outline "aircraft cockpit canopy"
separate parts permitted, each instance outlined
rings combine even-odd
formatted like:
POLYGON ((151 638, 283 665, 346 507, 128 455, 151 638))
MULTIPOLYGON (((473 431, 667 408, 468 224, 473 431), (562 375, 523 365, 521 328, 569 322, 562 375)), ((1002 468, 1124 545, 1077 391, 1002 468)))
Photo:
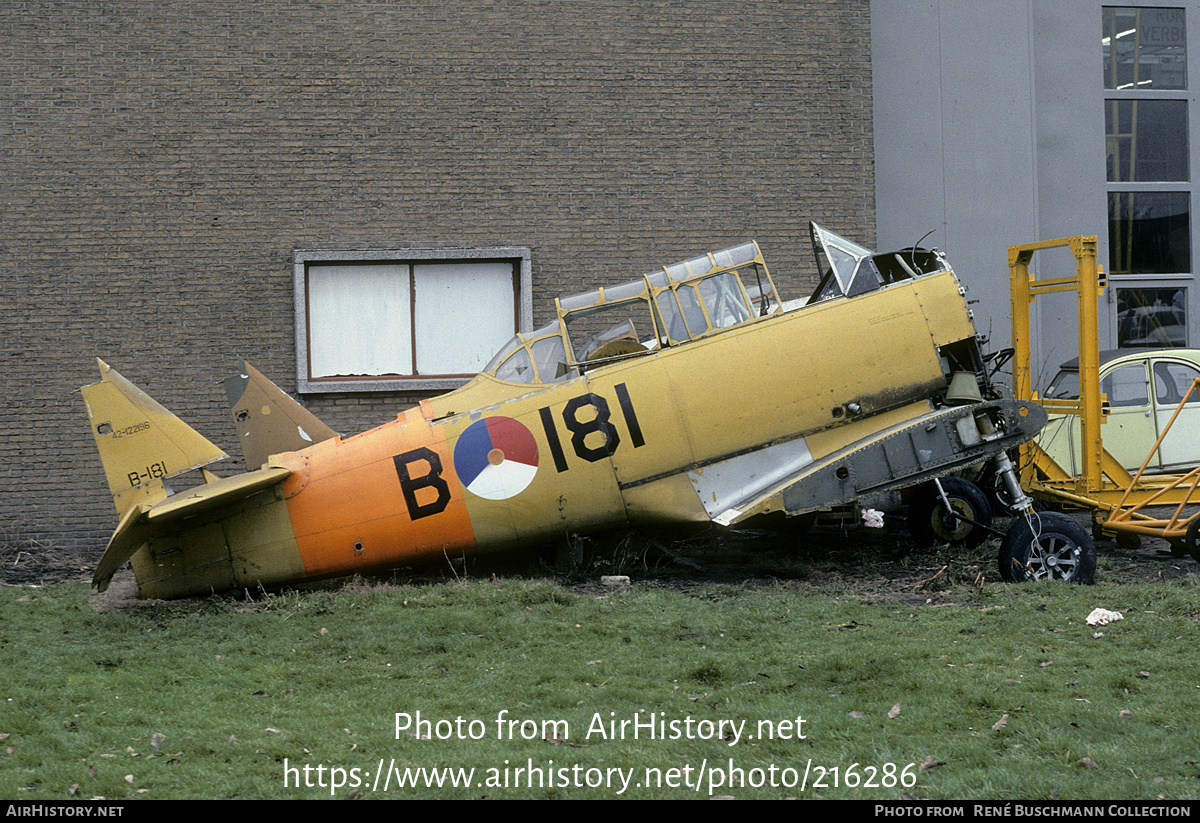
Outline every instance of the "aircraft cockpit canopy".
POLYGON ((810 232, 818 270, 821 278, 818 286, 808 300, 809 304, 840 296, 853 297, 899 281, 950 269, 943 256, 937 251, 913 247, 893 252, 878 253, 834 233, 814 223, 810 223, 810 232))
POLYGON ((558 319, 535 332, 519 334, 496 355, 483 371, 508 382, 558 382, 592 368, 677 345, 775 313, 781 305, 757 244, 753 241, 671 265, 632 281, 556 300, 558 319))

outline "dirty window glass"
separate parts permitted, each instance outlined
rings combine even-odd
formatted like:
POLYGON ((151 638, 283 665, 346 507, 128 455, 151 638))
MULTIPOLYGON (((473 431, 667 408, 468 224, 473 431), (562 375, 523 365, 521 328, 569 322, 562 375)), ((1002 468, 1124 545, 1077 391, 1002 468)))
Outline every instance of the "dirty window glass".
POLYGON ((364 264, 360 265, 312 265, 307 268, 307 282, 310 376, 316 378, 351 375, 414 374, 412 338, 408 321, 411 316, 410 266, 402 264, 364 264))
POLYGON ((704 335, 709 329, 708 323, 698 297, 693 288, 689 287, 677 289, 676 294, 689 331, 692 336, 704 335))
POLYGON ((1190 272, 1190 194, 1186 192, 1109 192, 1109 270, 1110 274, 1152 274, 1185 273, 1190 272))
POLYGON ((749 319, 752 315, 736 274, 731 271, 702 280, 698 286, 699 293, 707 310, 709 319, 715 328, 723 328, 744 322, 749 319))
POLYGON ((540 339, 533 343, 531 347, 539 378, 543 382, 556 382, 568 376, 568 366, 561 336, 556 336, 540 339))
MULTIPOLYGON (((1154 364, 1154 375, 1156 400, 1160 406, 1177 406, 1191 388, 1195 379, 1200 377, 1200 371, 1192 367, 1177 362, 1159 361, 1154 364)), ((1195 391, 1189 395, 1188 404, 1200 403, 1200 398, 1195 391)))
POLYGON ((1136 288, 1132 289, 1116 289, 1117 302, 1118 348, 1144 348, 1185 347, 1187 343, 1187 297, 1185 288, 1136 288))
POLYGON ((771 282, 763 273, 758 265, 752 265, 738 271, 744 283, 748 297, 756 315, 760 315, 771 312, 778 304, 771 282))
POLYGON ((533 382, 535 376, 528 351, 522 347, 506 360, 496 371, 496 378, 511 382, 526 383, 533 382))
POLYGON ((1102 45, 1105 88, 1122 90, 1167 89, 1185 89, 1187 71, 1185 9, 1179 8, 1104 7, 1102 45))
POLYGON ((1079 399, 1080 393, 1080 379, 1078 371, 1070 370, 1061 370, 1047 389, 1045 395, 1047 399, 1079 399))
POLYGON ((516 332, 516 265, 512 260, 496 261, 465 260, 450 263, 417 261, 333 262, 314 261, 306 265, 302 284, 307 312, 301 319, 305 327, 308 369, 303 379, 328 381, 326 385, 357 378, 392 376, 410 378, 476 374, 484 368, 492 354, 516 332), (453 330, 446 319, 454 317, 453 330))
POLYGON ((1144 363, 1140 362, 1119 367, 1108 374, 1101 380, 1101 392, 1107 395, 1111 407, 1136 407, 1149 406, 1148 382, 1144 363))
POLYGON ((566 318, 567 330, 577 363, 592 362, 643 353, 658 345, 648 300, 639 299, 605 305, 568 314, 566 318))
POLYGON ((1189 180, 1187 112, 1187 100, 1143 100, 1106 100, 1107 178, 1109 182, 1158 181, 1185 182, 1189 180))
MULTIPOLYGON (((688 328, 674 292, 667 291, 659 294, 656 298, 656 304, 663 322, 663 327, 669 342, 681 342, 689 339, 688 328)), ((701 322, 703 317, 701 313, 701 322)))

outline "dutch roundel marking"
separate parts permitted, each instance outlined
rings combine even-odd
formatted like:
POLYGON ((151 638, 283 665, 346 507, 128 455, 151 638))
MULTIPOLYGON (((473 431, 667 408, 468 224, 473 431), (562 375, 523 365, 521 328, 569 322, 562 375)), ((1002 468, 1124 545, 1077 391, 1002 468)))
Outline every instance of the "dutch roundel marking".
POLYGON ((459 480, 469 492, 485 499, 501 500, 513 497, 529 486, 536 474, 538 466, 538 447, 533 435, 523 424, 513 418, 494 416, 473 422, 457 440, 454 449, 454 464, 459 480))

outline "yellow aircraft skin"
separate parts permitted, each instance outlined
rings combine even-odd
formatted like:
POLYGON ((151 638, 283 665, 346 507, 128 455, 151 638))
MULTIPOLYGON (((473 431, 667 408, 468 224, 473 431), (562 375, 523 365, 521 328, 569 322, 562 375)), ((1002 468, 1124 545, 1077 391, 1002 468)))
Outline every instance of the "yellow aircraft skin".
POLYGON ((166 598, 380 571, 419 562, 546 541, 570 533, 622 525, 715 522, 732 526, 759 512, 782 511, 793 515, 948 473, 1032 437, 1046 417, 1032 403, 945 402, 956 359, 971 354, 977 362, 968 382, 988 388, 963 290, 940 256, 926 252, 886 273, 883 258, 813 226, 826 279, 806 305, 781 306, 761 254, 753 242, 663 268, 632 282, 557 301, 557 320, 538 331, 519 335, 472 381, 359 435, 340 438, 249 367, 226 383, 248 464, 262 468, 220 479, 203 467, 227 455, 101 361, 101 381, 82 390, 120 520, 92 582, 101 590, 129 559, 143 597, 166 598), (205 483, 172 494, 169 478, 200 468, 205 483), (858 275, 838 263, 837 244, 857 256, 858 275), (949 435, 924 434, 943 424, 949 435))

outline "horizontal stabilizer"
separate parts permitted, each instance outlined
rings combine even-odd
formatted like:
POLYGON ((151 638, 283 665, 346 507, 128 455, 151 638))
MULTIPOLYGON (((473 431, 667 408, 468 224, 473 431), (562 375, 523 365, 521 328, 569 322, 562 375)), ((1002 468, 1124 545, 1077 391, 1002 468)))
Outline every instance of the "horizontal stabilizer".
POLYGON ((264 466, 271 455, 296 451, 339 435, 246 362, 240 361, 241 371, 223 382, 248 469, 264 466))
POLYGON ((264 469, 211 482, 180 493, 155 505, 139 504, 127 509, 110 540, 93 576, 93 584, 100 592, 106 589, 114 573, 143 545, 150 540, 174 530, 176 522, 185 517, 192 517, 249 496, 278 484, 292 473, 289 469, 275 467, 264 469))
POLYGON ((227 454, 101 360, 97 360, 101 375, 101 382, 83 388, 82 392, 91 424, 92 431, 118 512, 122 516, 138 504, 151 505, 169 495, 163 480, 226 458, 227 454))

